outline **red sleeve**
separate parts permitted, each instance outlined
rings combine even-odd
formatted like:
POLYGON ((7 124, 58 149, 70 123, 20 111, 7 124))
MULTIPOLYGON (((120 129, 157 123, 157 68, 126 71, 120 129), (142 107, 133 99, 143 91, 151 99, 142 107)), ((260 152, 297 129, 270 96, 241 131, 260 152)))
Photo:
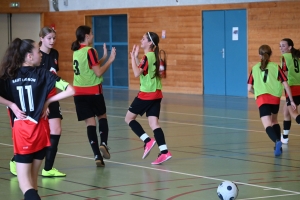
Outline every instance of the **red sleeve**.
POLYGON ((282 57, 282 67, 281 68, 283 71, 284 72, 288 71, 288 68, 287 68, 285 60, 283 56, 282 57))
POLYGON ((284 75, 284 71, 279 67, 281 66, 278 66, 278 80, 282 82, 287 81, 287 78, 285 74, 284 75))
POLYGON ((247 83, 253 85, 254 83, 253 75, 252 74, 252 70, 249 76, 248 81, 247 83))
POLYGON ((144 75, 148 74, 148 61, 146 55, 144 55, 143 58, 142 58, 140 63, 138 67, 139 68, 143 69, 143 73, 144 75))
POLYGON ((98 54, 96 50, 94 48, 90 48, 88 51, 88 58, 89 68, 92 69, 92 67, 99 64, 98 58, 98 54))

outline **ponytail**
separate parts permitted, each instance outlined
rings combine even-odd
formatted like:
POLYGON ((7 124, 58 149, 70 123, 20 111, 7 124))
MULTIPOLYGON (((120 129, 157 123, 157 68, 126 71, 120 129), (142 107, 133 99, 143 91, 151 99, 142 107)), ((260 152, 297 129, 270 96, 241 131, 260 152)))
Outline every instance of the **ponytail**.
POLYGON ((71 50, 75 51, 79 49, 80 47, 80 42, 79 44, 78 40, 77 40, 73 42, 71 46, 71 50))
POLYGON ((162 78, 160 77, 159 68, 160 64, 159 53, 159 47, 158 45, 159 41, 159 37, 156 33, 152 32, 147 32, 146 35, 149 42, 151 41, 152 44, 151 44, 150 48, 154 51, 156 60, 155 65, 156 67, 154 76, 151 78, 159 77, 157 78, 162 78))
POLYGON ((27 53, 31 53, 33 48, 34 48, 34 41, 30 39, 26 39, 22 40, 19 38, 15 38, 11 43, 7 49, 1 62, 0 69, 0 77, 4 79, 12 78, 16 77, 18 70, 22 65, 25 61, 25 60, 27 53))
POLYGON ((261 64, 260 68, 263 72, 265 70, 269 62, 270 56, 266 53, 265 52, 262 56, 261 60, 261 64))
POLYGON ((85 41, 85 36, 86 34, 90 34, 91 32, 91 27, 84 25, 80 26, 76 29, 76 41, 73 42, 71 46, 71 50, 75 51, 79 49, 80 47, 80 43, 85 41))
POLYGON ((261 47, 260 45, 259 51, 259 55, 261 55, 261 64, 260 68, 263 72, 265 70, 269 62, 270 58, 272 54, 272 50, 271 50, 270 46, 266 45, 262 45, 261 47))
POLYGON ((299 59, 300 57, 300 49, 296 49, 293 47, 292 46, 291 51, 292 57, 295 59, 299 59))

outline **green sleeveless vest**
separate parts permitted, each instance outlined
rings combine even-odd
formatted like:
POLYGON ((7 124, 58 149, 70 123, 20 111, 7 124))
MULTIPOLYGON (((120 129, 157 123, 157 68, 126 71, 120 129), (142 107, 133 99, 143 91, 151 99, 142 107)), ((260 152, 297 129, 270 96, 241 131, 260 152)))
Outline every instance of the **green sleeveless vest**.
MULTIPOLYGON (((288 77, 288 83, 290 86, 299 85, 300 85, 300 63, 299 59, 295 59, 293 58, 291 53, 285 53, 281 56, 284 57, 286 64, 286 65, 288 69, 288 74, 287 79, 288 77)), ((281 65, 282 67, 282 62, 281 65)))
POLYGON ((93 70, 89 68, 88 59, 88 55, 87 57, 88 51, 89 49, 93 47, 84 47, 76 51, 74 51, 73 56, 73 64, 74 76, 73 85, 76 86, 81 87, 85 87, 94 86, 99 84, 103 82, 103 77, 97 77, 93 70))
POLYGON ((253 66, 252 71, 254 82, 253 89, 254 87, 255 100, 259 95, 266 94, 270 94, 277 97, 282 97, 283 87, 282 83, 278 80, 278 66, 276 63, 270 62, 268 64, 265 71, 260 70, 261 63, 260 62, 253 66))
POLYGON ((140 91, 145 92, 154 92, 158 89, 162 89, 161 79, 158 77, 154 77, 155 72, 156 68, 156 64, 155 66, 156 60, 155 53, 153 52, 149 52, 145 55, 147 56, 148 64, 148 74, 144 76, 142 73, 140 76, 140 91))

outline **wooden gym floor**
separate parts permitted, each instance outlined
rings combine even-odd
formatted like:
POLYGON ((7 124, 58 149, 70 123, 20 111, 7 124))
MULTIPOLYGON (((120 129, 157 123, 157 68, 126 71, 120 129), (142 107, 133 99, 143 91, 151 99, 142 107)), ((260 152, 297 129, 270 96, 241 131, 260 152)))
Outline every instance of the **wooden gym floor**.
MULTIPOLYGON (((164 93, 160 119, 160 123, 165 133, 167 145, 173 155, 172 159, 158 166, 150 165, 159 153, 157 145, 153 148, 149 156, 145 160, 141 159, 143 151, 143 144, 125 123, 124 118, 129 105, 136 95, 138 91, 133 91, 113 89, 105 89, 104 94, 106 101, 109 126, 109 137, 108 146, 110 147, 111 159, 105 160, 106 168, 97 168, 93 159, 92 151, 87 140, 85 124, 77 121, 72 97, 60 102, 64 118, 62 122, 63 131, 54 167, 67 174, 66 178, 47 178, 39 177, 38 183, 40 196, 45 200, 93 200, 100 199, 119 200, 174 200, 214 200, 218 199, 216 192, 219 184, 224 180, 234 181, 238 185, 239 191, 238 199, 243 200, 255 199, 272 200, 300 200, 300 129, 293 120, 290 136, 290 143, 283 146, 283 155, 275 159, 273 151, 273 145, 267 136, 260 121, 257 108, 254 99, 221 96, 181 95, 164 93)), ((11 200, 21 200, 23 196, 18 186, 17 178, 9 173, 9 161, 12 155, 11 131, 5 107, 0 105, 0 199, 11 200)), ((153 137, 145 116, 137 118, 147 133, 153 137)), ((282 126, 282 105, 279 116, 280 125, 282 126)))

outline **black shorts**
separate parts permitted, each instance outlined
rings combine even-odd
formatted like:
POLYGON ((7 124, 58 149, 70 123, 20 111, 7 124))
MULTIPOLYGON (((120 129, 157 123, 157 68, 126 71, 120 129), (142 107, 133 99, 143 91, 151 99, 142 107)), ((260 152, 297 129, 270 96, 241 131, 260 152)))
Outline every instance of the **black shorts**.
POLYGON ((272 114, 277 114, 279 110, 279 106, 281 105, 278 104, 264 104, 259 107, 260 118, 266 116, 270 116, 272 114))
POLYGON ((14 155, 14 160, 19 163, 32 163, 34 159, 39 160, 43 160, 45 158, 46 152, 47 147, 45 148, 43 148, 43 149, 36 152, 30 154, 26 154, 24 155, 18 154, 14 155))
POLYGON ((106 107, 103 94, 98 94, 100 95, 88 95, 74 96, 74 102, 75 104, 78 121, 80 121, 93 117, 102 115, 106 113, 106 107))
POLYGON ((58 101, 56 101, 51 103, 50 103, 48 107, 50 112, 48 116, 48 119, 58 118, 63 119, 60 108, 60 105, 58 101))
POLYGON ((146 117, 151 116, 155 116, 158 118, 159 118, 161 105, 161 100, 163 99, 147 100, 143 100, 136 97, 133 101, 128 110, 133 113, 142 116, 146 111, 146 117))
MULTIPOLYGON (((300 96, 293 96, 293 100, 296 105, 298 106, 300 103, 300 96)), ((291 104, 289 97, 286 97, 286 100, 287 106, 290 106, 291 104)))

